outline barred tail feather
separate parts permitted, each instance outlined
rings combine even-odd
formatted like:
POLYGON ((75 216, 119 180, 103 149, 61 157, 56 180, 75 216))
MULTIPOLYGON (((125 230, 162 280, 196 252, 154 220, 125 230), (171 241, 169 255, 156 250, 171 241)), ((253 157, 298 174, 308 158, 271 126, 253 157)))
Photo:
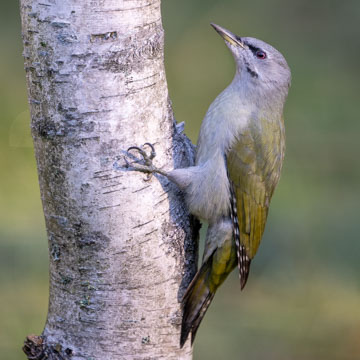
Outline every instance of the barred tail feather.
POLYGON ((206 262, 202 266, 190 284, 182 300, 183 316, 181 330, 180 347, 182 348, 186 341, 190 332, 191 332, 191 344, 193 343, 199 326, 215 294, 210 291, 206 281, 211 271, 212 261, 213 256, 210 256, 206 262))
POLYGON ((241 290, 245 287, 248 277, 250 269, 251 259, 247 256, 245 246, 240 243, 240 233, 238 216, 237 211, 237 206, 236 195, 233 186, 232 182, 230 182, 230 193, 231 197, 230 201, 231 207, 231 211, 230 213, 233 225, 233 231, 237 252, 239 275, 241 290))
POLYGON ((194 322, 191 333, 191 345, 194 342, 197 331, 202 320, 214 297, 215 293, 213 293, 209 292, 203 304, 199 313, 199 315, 195 321, 194 322))

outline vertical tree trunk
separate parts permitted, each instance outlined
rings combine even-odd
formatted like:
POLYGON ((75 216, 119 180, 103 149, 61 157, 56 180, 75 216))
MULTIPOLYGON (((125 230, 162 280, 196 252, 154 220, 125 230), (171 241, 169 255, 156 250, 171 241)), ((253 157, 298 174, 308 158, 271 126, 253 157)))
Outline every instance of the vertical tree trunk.
POLYGON ((147 142, 153 143, 157 151, 155 165, 166 168, 190 166, 193 158, 193 150, 188 140, 175 126, 168 95, 163 60, 163 31, 161 23, 160 0, 21 0, 21 11, 25 64, 32 121, 32 129, 43 205, 49 242, 50 266, 50 295, 47 321, 42 337, 28 336, 24 349, 30 359, 68 359, 192 359, 190 344, 179 350, 181 313, 178 301, 195 271, 197 247, 193 240, 192 221, 187 212, 180 192, 164 178, 154 177, 146 183, 144 174, 126 171, 123 159, 124 149, 147 142))

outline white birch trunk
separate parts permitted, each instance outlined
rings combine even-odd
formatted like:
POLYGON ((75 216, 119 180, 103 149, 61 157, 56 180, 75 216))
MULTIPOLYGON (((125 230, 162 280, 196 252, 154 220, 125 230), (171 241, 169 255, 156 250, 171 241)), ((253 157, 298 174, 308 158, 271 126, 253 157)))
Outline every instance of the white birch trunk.
POLYGON ((181 313, 179 299, 194 273, 198 246, 193 240, 192 220, 187 213, 180 190, 158 175, 146 183, 144 174, 128 171, 124 168, 123 153, 129 146, 152 142, 158 154, 154 161, 157 166, 169 168, 190 166, 193 156, 193 150, 188 140, 176 129, 169 101, 163 61, 163 33, 159 0, 20 0, 25 64, 32 121, 32 129, 43 205, 49 242, 50 266, 50 295, 47 321, 41 337, 29 336, 24 348, 29 358, 68 359, 192 359, 190 344, 179 350, 181 313))

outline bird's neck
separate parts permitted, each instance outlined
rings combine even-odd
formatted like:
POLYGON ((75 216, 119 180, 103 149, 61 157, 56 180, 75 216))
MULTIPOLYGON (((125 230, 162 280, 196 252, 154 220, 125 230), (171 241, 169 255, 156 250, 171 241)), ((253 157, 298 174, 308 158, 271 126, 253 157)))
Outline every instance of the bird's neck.
POLYGON ((280 90, 282 89, 273 88, 271 84, 261 83, 261 79, 249 79, 245 73, 237 70, 232 82, 225 91, 236 92, 241 100, 243 106, 255 109, 257 112, 265 114, 271 114, 271 117, 282 117, 283 109, 287 94, 288 93, 280 90))

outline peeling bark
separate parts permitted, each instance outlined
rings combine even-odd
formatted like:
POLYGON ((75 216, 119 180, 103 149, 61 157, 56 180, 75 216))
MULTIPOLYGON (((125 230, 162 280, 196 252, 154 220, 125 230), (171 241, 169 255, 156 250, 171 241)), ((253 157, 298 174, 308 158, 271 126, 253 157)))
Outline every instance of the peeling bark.
POLYGON ((20 0, 25 64, 32 121, 31 126, 37 163, 41 193, 49 244, 50 268, 50 295, 47 321, 41 337, 29 336, 23 348, 29 359, 191 359, 191 346, 179 348, 181 313, 179 299, 196 270, 197 244, 193 239, 197 230, 185 207, 181 192, 164 177, 154 177, 147 183, 143 174, 127 171, 123 160, 124 150, 130 146, 151 142, 157 149, 156 165, 167 169, 188 166, 193 162, 193 147, 175 124, 167 90, 163 55, 164 36, 161 21, 160 0, 20 0))

